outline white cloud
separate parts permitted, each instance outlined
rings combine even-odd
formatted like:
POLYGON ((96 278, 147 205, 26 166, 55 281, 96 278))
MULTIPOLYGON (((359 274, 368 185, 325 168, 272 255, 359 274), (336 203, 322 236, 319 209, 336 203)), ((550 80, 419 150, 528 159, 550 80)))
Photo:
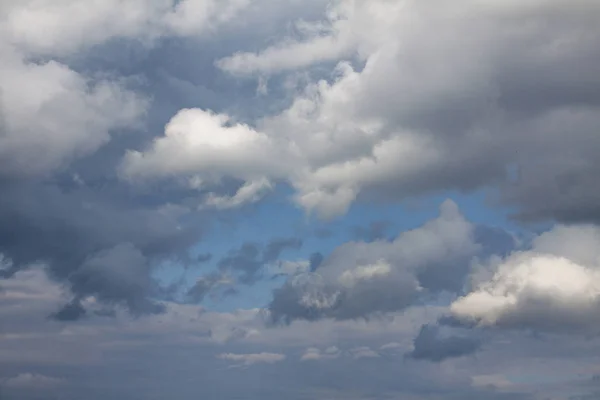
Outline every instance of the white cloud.
POLYGON ((307 210, 329 217, 344 214, 356 199, 381 196, 398 199, 442 189, 469 189, 505 181, 507 166, 519 165, 522 179, 518 184, 503 188, 506 200, 527 206, 527 217, 536 218, 549 214, 566 219, 580 218, 576 203, 592 210, 599 195, 591 183, 600 166, 587 149, 598 145, 597 137, 586 134, 598 124, 597 102, 587 94, 598 90, 592 66, 599 60, 594 38, 598 36, 598 2, 557 0, 531 3, 503 3, 466 0, 450 4, 428 1, 400 1, 378 0, 366 2, 343 0, 334 3, 325 21, 307 24, 302 39, 286 39, 258 53, 240 53, 222 60, 219 66, 235 74, 262 74, 306 67, 324 61, 340 61, 328 81, 312 83, 281 115, 264 118, 259 125, 261 130, 273 137, 285 135, 301 157, 295 174, 286 178, 296 190, 295 201, 307 210), (573 192, 589 194, 574 198, 556 185, 555 175, 564 175, 573 192), (571 149, 559 159, 553 156, 566 145, 571 149), (585 175, 585 179, 576 181, 567 179, 574 174, 585 175), (542 206, 539 198, 550 198, 551 206, 542 206), (364 63, 364 69, 351 63, 356 57, 364 63), (572 138, 565 144, 565 131, 572 138), (536 144, 544 142, 543 150, 536 144))
POLYGON ((392 350, 400 349, 404 347, 402 344, 395 342, 391 342, 386 344, 385 344, 380 347, 380 350, 392 350))
POLYGON ((44 375, 31 373, 23 373, 14 377, 6 379, 2 382, 5 387, 15 389, 46 389, 51 388, 65 384, 65 381, 61 379, 50 377, 44 375))
POLYGON ((493 259, 487 279, 476 282, 472 292, 454 302, 451 307, 453 315, 462 320, 476 323, 482 326, 495 326, 511 328, 534 328, 553 331, 595 331, 599 328, 595 316, 600 309, 600 237, 598 228, 589 226, 575 227, 559 226, 536 238, 530 251, 516 252, 503 260, 493 259))
POLYGON ((364 346, 354 348, 349 351, 354 359, 373 358, 379 358, 380 356, 379 354, 368 347, 364 346))
POLYGON ((381 39, 390 23, 394 23, 394 16, 400 12, 403 7, 402 2, 383 2, 379 1, 359 2, 353 0, 332 2, 333 6, 328 9, 324 21, 311 22, 301 21, 296 22, 297 30, 301 33, 302 39, 287 38, 281 42, 258 53, 238 53, 220 60, 217 65, 224 70, 235 75, 249 75, 259 73, 272 73, 306 67, 312 64, 327 61, 334 61, 355 55, 362 55, 373 50, 371 43, 381 39))
POLYGON ((384 277, 388 275, 392 272, 392 268, 389 263, 385 262, 384 260, 380 260, 379 262, 371 265, 359 266, 351 270, 344 271, 339 278, 339 282, 344 286, 349 287, 354 287, 357 283, 379 277, 384 277))
POLYGON ((177 2, 173 0, 90 0, 84 4, 76 0, 55 1, 51 0, 23 0, 16 2, 10 2, 0 10, 1 31, 9 41, 30 53, 50 55, 64 55, 105 42, 113 38, 129 38, 140 39, 148 42, 162 36, 193 36, 207 33, 232 20, 252 2, 248 0, 185 0, 177 2))
POLYGON ((339 349, 335 346, 330 346, 323 351, 318 348, 314 347, 307 348, 299 360, 303 361, 309 361, 328 360, 337 359, 341 353, 339 349))
POLYGON ((190 185, 196 188, 209 187, 225 178, 234 178, 244 181, 243 186, 232 196, 221 196, 211 193, 205 201, 205 205, 220 208, 230 208, 257 201, 272 188, 271 177, 283 176, 289 167, 285 162, 285 148, 281 149, 276 141, 246 125, 233 122, 229 116, 199 109, 184 109, 172 118, 165 128, 165 136, 156 139, 146 152, 130 151, 124 159, 121 169, 123 176, 130 179, 140 179, 182 175, 191 177, 190 185))
POLYGON ((110 140, 111 130, 135 127, 146 110, 147 102, 116 80, 91 81, 63 64, 53 61, 35 63, 25 60, 23 56, 9 46, 0 43, 0 111, 1 115, 0 126, 0 163, 4 174, 27 175, 47 174, 75 159, 88 155, 110 140))
POLYGON ((228 124, 232 121, 229 116, 199 109, 185 109, 180 111, 170 120, 165 129, 165 136, 156 139, 150 150, 144 153, 132 151, 125 158, 124 173, 128 176, 142 176, 181 174, 195 174, 204 173, 217 179, 225 174, 241 179, 248 179, 261 176, 270 168, 273 144, 270 138, 246 125, 237 123, 228 124))
POLYGON ((50 54, 71 52, 82 47, 100 43, 112 37, 125 36, 137 36, 154 24, 154 20, 161 14, 167 11, 172 2, 168 0, 162 0, 151 2, 143 0, 136 0, 124 2, 118 0, 98 1, 93 0, 84 4, 74 1, 25 0, 16 2, 2 12, 2 17, 5 35, 13 42, 32 52, 50 54))
MULTIPOLYGON (((506 5, 470 0, 449 4, 432 1, 377 0, 365 2, 342 0, 332 3, 323 22, 297 22, 300 38, 286 38, 258 53, 239 53, 220 61, 219 66, 235 74, 266 74, 288 70, 300 71, 313 64, 325 61, 337 63, 328 78, 308 84, 282 113, 260 117, 251 130, 260 133, 270 145, 264 146, 260 156, 271 164, 244 159, 244 168, 261 171, 260 177, 275 184, 286 183, 295 189, 293 200, 307 211, 328 219, 345 214, 353 202, 378 198, 401 200, 411 196, 449 189, 469 190, 498 183, 502 188, 503 200, 532 208, 531 219, 560 212, 563 219, 579 218, 574 204, 581 202, 592 210, 599 195, 591 183, 600 166, 588 149, 598 146, 598 137, 588 134, 598 123, 597 102, 592 94, 597 88, 592 66, 597 64, 598 25, 591 15, 598 15, 598 3, 588 0, 569 1, 565 0, 506 5), (586 196, 571 197, 556 187, 555 175, 565 175, 564 180, 586 196), (507 168, 518 164, 522 181, 507 185, 507 168), (543 190, 554 204, 545 209, 537 198, 543 190), (580 172, 589 177, 581 181, 568 180, 569 175, 580 172), (552 156, 566 145, 572 150, 557 158, 552 156), (582 61, 576 69, 570 65, 576 59, 582 61), (565 130, 571 139, 565 143, 565 130), (529 29, 522 29, 525 20, 529 29)), ((173 173, 192 174, 193 168, 208 169, 208 164, 173 173)), ((223 170, 223 163, 211 161, 217 170, 223 170)), ((169 162, 162 159, 163 169, 169 170, 169 162)))
POLYGON ((264 363, 265 364, 272 364, 283 361, 286 358, 285 355, 276 353, 267 353, 245 354, 241 354, 226 353, 218 355, 218 358, 222 359, 241 363, 241 365, 247 366, 264 363))
POLYGON ((244 204, 256 203, 264 197, 266 193, 272 190, 273 186, 270 181, 265 178, 258 179, 260 180, 246 182, 233 196, 218 196, 213 193, 209 194, 204 203, 205 206, 220 209, 236 208, 244 204))
POLYGON ((85 4, 78 1, 24 0, 3 3, 0 9, 0 157, 1 175, 31 176, 48 175, 93 152, 109 141, 114 131, 139 127, 141 117, 145 114, 149 101, 128 89, 126 79, 101 76, 89 77, 68 67, 69 56, 115 38, 131 38, 149 41, 161 36, 202 34, 232 19, 238 11, 247 6, 249 2, 244 0, 219 1, 211 0, 184 0, 176 3, 172 0, 130 0, 91 0, 85 4))

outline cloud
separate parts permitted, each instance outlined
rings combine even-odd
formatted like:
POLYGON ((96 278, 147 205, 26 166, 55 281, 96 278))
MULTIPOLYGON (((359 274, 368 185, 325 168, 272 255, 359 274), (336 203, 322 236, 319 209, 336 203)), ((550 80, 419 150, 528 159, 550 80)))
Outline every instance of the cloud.
POLYGON ((348 56, 352 53, 355 39, 349 30, 350 24, 348 23, 349 15, 354 11, 350 5, 343 6, 331 9, 327 16, 327 23, 308 23, 304 21, 296 24, 297 30, 301 32, 306 40, 299 40, 288 38, 280 44, 267 48, 259 53, 239 52, 231 56, 222 59, 217 62, 217 66, 225 71, 238 76, 277 72, 305 67, 317 62, 328 61, 334 61, 344 56, 348 56))
POLYGON ((238 362, 245 366, 250 366, 256 364, 272 364, 280 362, 285 359, 285 355, 281 354, 273 353, 242 354, 241 354, 226 353, 218 355, 218 358, 231 361, 238 362))
MULTIPOLYGON (((269 168, 271 142, 269 138, 246 125, 233 123, 232 127, 227 125, 231 118, 226 115, 198 109, 180 110, 166 126, 164 137, 156 139, 148 153, 130 152, 127 156, 124 166, 124 174, 131 177, 138 176, 166 175, 184 173, 197 175, 203 172, 210 177, 212 175, 216 178, 228 174, 235 178, 246 179, 264 175, 263 171, 269 168), (254 166, 254 171, 247 169, 254 166)), ((203 177, 199 177, 201 183, 203 177)))
POLYGON ((395 342, 391 342, 386 344, 385 344, 380 347, 380 350, 393 350, 397 349, 402 348, 402 344, 395 342))
POLYGON ((210 187, 225 178, 232 178, 244 182, 233 196, 223 196, 210 192, 204 201, 203 205, 219 208, 230 208, 257 201, 271 188, 272 171, 289 168, 273 156, 278 152, 276 145, 272 139, 246 125, 232 122, 230 116, 197 109, 180 110, 165 127, 165 137, 156 139, 151 148, 144 152, 130 151, 126 156, 121 167, 123 176, 130 179, 156 178, 177 175, 181 175, 190 179, 190 185, 195 188, 210 187))
POLYGON ((450 358, 463 357, 474 353, 480 349, 482 342, 476 338, 457 336, 445 336, 441 334, 440 328, 434 325, 423 325, 418 335, 414 340, 414 348, 411 352, 407 354, 411 358, 419 360, 427 360, 435 362, 440 362, 450 358))
POLYGON ((288 249, 299 249, 302 245, 302 241, 298 238, 277 238, 262 246, 256 243, 250 242, 245 243, 238 249, 232 250, 225 256, 218 261, 217 266, 221 271, 239 274, 241 283, 249 284, 253 283, 259 278, 259 274, 264 267, 276 262, 279 258, 282 252, 288 249))
POLYGON ((19 178, 35 176, 47 176, 58 169, 63 168, 72 161, 91 154, 110 140, 112 131, 136 127, 147 108, 147 100, 128 89, 126 85, 116 79, 105 78, 93 79, 84 76, 56 61, 32 63, 16 50, 0 42, 1 65, 0 84, 0 164, 2 170, 0 178, 19 178))
POLYGON ((331 346, 322 351, 318 348, 313 347, 307 348, 299 360, 303 361, 311 361, 328 360, 337 359, 340 355, 340 350, 335 346, 331 346))
POLYGON ((155 1, 133 0, 124 4, 117 0, 90 3, 86 8, 76 1, 70 0, 61 2, 25 0, 5 6, 0 11, 0 17, 3 23, 3 30, 9 41, 33 53, 44 54, 66 54, 116 38, 140 39, 149 42, 162 36, 194 36, 208 33, 229 22, 251 3, 247 0, 228 0, 224 1, 206 0, 161 0, 155 1), (69 17, 77 14, 77 18, 69 17))
POLYGON ((128 308, 135 313, 157 313, 163 310, 161 306, 149 300, 147 296, 152 294, 155 283, 151 278, 149 262, 140 251, 131 244, 122 244, 88 257, 77 271, 73 273, 70 279, 74 283, 73 287, 76 292, 81 290, 83 294, 93 294, 99 299, 110 303, 124 301, 128 308))
POLYGON ((492 258, 489 265, 482 267, 474 276, 473 288, 471 292, 455 301, 451 307, 452 315, 462 321, 474 323, 478 325, 503 328, 529 328, 542 331, 563 332, 596 332, 598 328, 594 316, 598 311, 600 302, 599 242, 600 235, 597 227, 587 226, 558 226, 534 239, 531 250, 516 252, 504 258, 492 258))
POLYGON ((207 197, 204 206, 208 208, 213 207, 217 209, 225 209, 236 208, 246 204, 251 204, 260 201, 273 187, 271 183, 266 178, 262 178, 256 181, 249 181, 239 188, 233 196, 220 196, 210 193, 207 197))
POLYGON ((309 269, 309 261, 295 261, 278 260, 282 253, 290 249, 299 249, 302 245, 302 241, 298 238, 276 238, 263 245, 252 242, 246 242, 238 248, 230 250, 227 254, 217 261, 217 271, 212 272, 198 278, 193 286, 186 291, 186 300, 196 303, 202 302, 207 295, 215 295, 219 289, 225 289, 224 295, 228 295, 227 290, 234 291, 237 285, 253 285, 267 273, 275 277, 283 275, 289 275, 294 276, 309 269))
MULTIPOLYGON (((76 1, 25 0, 0 2, 0 315, 1 398, 205 398, 320 399, 340 398, 473 399, 524 399, 597 395, 598 296, 599 230, 591 225, 559 225, 535 238, 468 222, 452 202, 443 203, 438 218, 389 239, 382 222, 348 233, 374 210, 381 219, 381 203, 402 207, 407 199, 426 202, 428 194, 482 190, 490 196, 486 207, 508 206, 518 220, 597 224, 600 220, 599 160, 598 1, 586 0, 502 1, 458 0, 451 4, 430 0, 184 0, 76 1), (240 217, 254 234, 267 197, 285 197, 308 213, 327 219, 351 213, 345 221, 322 227, 355 239, 340 245, 335 235, 307 238, 303 255, 297 237, 264 243, 247 241, 248 229, 237 229, 240 217), (215 259, 213 269, 189 283, 190 265, 213 260, 194 251, 214 226, 244 244, 215 259), (208 296, 215 301, 239 285, 246 285, 236 301, 210 302, 219 312, 196 305, 208 296), (268 303, 265 295, 283 279, 267 309, 234 310, 232 304, 268 303), (263 368, 227 368, 271 363, 266 382, 263 368), (547 333, 583 333, 585 341, 547 333), (176 303, 175 289, 192 286, 176 303), (164 288, 156 272, 176 283, 164 288), (418 360, 445 361, 442 367, 418 360), (485 333, 485 348, 477 338, 485 333)), ((315 231, 312 221, 277 203, 278 234, 315 231)), ((499 220, 469 200, 470 211, 478 220, 499 220)), ((201 246, 218 255, 222 245, 210 242, 201 246)))
POLYGON ((510 388, 514 384, 505 377, 501 375, 477 375, 472 377, 472 385, 475 387, 491 387, 497 389, 505 389, 510 388))
POLYGON ((43 375, 32 373, 22 373, 14 377, 6 379, 2 382, 5 387, 13 389, 46 389, 51 388, 65 384, 64 380, 43 375))
POLYGON ((516 217, 525 220, 598 221, 598 192, 592 182, 600 167, 591 149, 598 146, 596 135, 589 134, 598 124, 598 84, 593 68, 600 56, 594 38, 598 36, 597 3, 589 0, 570 1, 558 0, 525 5, 513 2, 507 5, 467 0, 451 6, 433 2, 347 1, 335 2, 325 20, 303 25, 307 32, 299 39, 285 39, 257 53, 240 53, 220 61, 220 67, 235 74, 267 74, 329 62, 340 62, 327 79, 311 84, 282 113, 264 118, 259 124, 262 131, 275 138, 282 131, 302 158, 296 174, 286 178, 296 190, 296 203, 325 217, 342 216, 353 202, 374 199, 401 200, 411 196, 449 189, 469 190, 494 185, 501 189, 501 201, 516 208, 516 217), (517 180, 507 171, 518 169, 517 180), (526 20, 532 29, 519 29, 526 20))
MULTIPOLYGON (((0 7, 0 164, 0 251, 12 266, 1 271, 2 277, 8 277, 34 263, 46 263, 53 278, 68 285, 76 299, 64 299, 66 305, 53 310, 57 317, 75 318, 75 305, 90 295, 112 304, 125 304, 135 314, 159 310, 152 304, 164 295, 152 277, 155 268, 164 261, 188 263, 187 251, 207 228, 207 210, 198 210, 199 202, 191 204, 190 198, 203 196, 211 206, 211 212, 259 200, 271 185, 259 177, 246 185, 238 180, 234 184, 238 193, 229 191, 230 181, 218 183, 223 192, 198 194, 198 188, 176 188, 169 182, 143 187, 117 180, 115 169, 128 147, 139 148, 154 136, 157 123, 164 125, 163 116, 190 100, 165 89, 167 76, 176 75, 180 82, 199 79, 206 85, 206 76, 195 72, 193 78, 184 75, 176 58, 184 57, 187 66, 194 63, 186 52, 184 37, 214 54, 226 48, 199 40, 211 36, 216 39, 218 29, 235 21, 239 11, 250 7, 249 24, 261 19, 260 2, 199 0, 117 1, 93 2, 83 7, 76 1, 25 0, 20 2, 5 2, 0 7), (114 256, 126 247, 139 258, 114 256), (99 258, 110 264, 99 267, 89 266, 99 258), (184 54, 170 54, 175 49, 184 54)), ((279 22, 287 13, 301 9, 297 5, 285 10, 280 6, 270 9, 268 14, 279 22)), ((234 23, 236 29, 257 31, 245 24, 234 23)), ((203 63, 212 66, 211 59, 203 63)))
POLYGON ((378 358, 381 356, 376 352, 374 351, 370 348, 366 346, 362 346, 360 347, 354 348, 350 350, 350 352, 351 356, 355 359, 374 358, 378 358))
MULTIPOLYGON (((265 327, 259 310, 240 310, 232 312, 214 312, 189 305, 166 302, 164 314, 143 316, 133 319, 117 306, 115 318, 100 318, 93 313, 103 305, 88 300, 83 305, 89 310, 88 317, 75 324, 62 324, 45 317, 63 301, 64 286, 49 279, 42 270, 20 271, 11 279, 0 282, 4 290, 0 299, 0 318, 7 323, 1 324, 0 365, 4 380, 27 372, 64 379, 66 383, 56 388, 57 394, 99 399, 114 393, 127 397, 162 395, 169 392, 184 400, 217 392, 233 397, 248 397, 247 393, 273 399, 283 394, 301 399, 338 397, 357 398, 385 396, 391 393, 396 397, 422 399, 442 397, 453 399, 528 399, 514 392, 522 390, 522 384, 502 390, 473 386, 471 376, 505 374, 509 376, 523 376, 523 367, 552 383, 527 387, 524 392, 551 394, 562 381, 564 374, 557 379, 556 371, 566 368, 574 373, 590 374, 597 369, 596 342, 565 340, 548 344, 531 338, 509 336, 504 343, 491 343, 475 358, 455 364, 455 360, 447 360, 449 369, 398 357, 399 353, 377 350, 382 342, 409 343, 422 324, 435 320, 445 307, 417 306, 384 319, 349 321, 322 320, 316 322, 296 321, 291 326, 265 327), (341 355, 318 363, 299 360, 309 346, 316 346, 322 355, 341 355), (266 370, 260 366, 266 367, 273 383, 256 387, 256 382, 265 377, 266 370), (283 354, 286 358, 271 365, 256 360, 275 359, 283 354), (197 386, 198 373, 202 375, 204 384, 197 386), (359 358, 374 353, 379 353, 380 357, 359 358), (262 355, 253 359, 254 364, 247 365, 252 355, 262 355), (228 353, 235 357, 218 358, 228 353), (337 345, 348 348, 342 352, 337 345), (537 357, 544 353, 543 362, 537 357), (91 393, 89 387, 98 388, 91 393)), ((30 391, 2 386, 3 397, 21 399, 30 391)), ((42 388, 43 396, 55 395, 42 388)), ((582 386, 567 390, 582 392, 582 386)))
POLYGON ((295 204, 326 219, 344 215, 354 202, 396 201, 447 190, 471 191, 493 187, 499 190, 497 202, 514 207, 515 217, 524 220, 557 219, 564 222, 597 222, 599 193, 592 183, 600 167, 592 150, 599 145, 597 135, 590 134, 598 124, 598 84, 594 67, 600 58, 596 45, 598 5, 593 1, 555 0, 528 5, 512 2, 504 7, 495 3, 465 0, 451 6, 428 2, 378 0, 366 2, 343 0, 334 2, 320 20, 297 21, 299 35, 289 35, 258 52, 240 52, 221 60, 217 65, 235 75, 267 75, 288 71, 287 78, 306 73, 308 84, 301 84, 273 111, 263 113, 244 128, 229 116, 205 118, 209 112, 202 109, 180 111, 171 124, 188 117, 196 123, 187 123, 179 146, 190 149, 189 153, 176 151, 172 128, 148 150, 127 156, 124 169, 161 177, 173 173, 188 178, 196 173, 204 177, 209 169, 218 177, 238 177, 246 188, 261 187, 256 181, 293 187, 295 204), (233 161, 228 151, 215 160, 189 138, 203 138, 208 132, 218 132, 225 138, 242 131, 244 140, 262 142, 255 158, 231 144, 237 156, 233 161), (164 147, 171 149, 159 157, 156 152, 164 147), (520 29, 524 20, 532 29, 520 29), (189 154, 180 160, 172 154, 189 154), (320 70, 311 75, 312 67, 320 70))
POLYGON ((316 320, 322 318, 348 319, 366 317, 373 314, 403 310, 424 294, 447 289, 460 290, 461 282, 458 286, 452 281, 464 279, 468 272, 468 259, 479 251, 479 246, 474 242, 473 227, 460 213, 455 203, 448 200, 441 205, 439 217, 416 229, 402 233, 392 241, 360 242, 350 242, 336 248, 315 272, 290 278, 284 286, 274 292, 274 296, 269 308, 274 321, 287 322, 296 319, 316 320), (426 271, 453 279, 434 281, 420 275, 426 271))
POLYGON ((234 281, 221 273, 217 272, 199 278, 193 286, 187 291, 186 296, 188 299, 194 303, 201 303, 204 299, 204 298, 218 287, 221 286, 230 286, 234 284, 234 281))
POLYGON ((269 267, 269 271, 276 277, 281 276, 294 276, 302 274, 311 271, 311 264, 309 260, 299 260, 295 261, 285 260, 281 260, 273 264, 269 267))
POLYGON ((186 251, 199 237, 201 226, 199 216, 190 215, 185 209, 145 206, 128 199, 117 203, 116 199, 110 197, 114 189, 108 185, 99 190, 87 187, 69 190, 49 184, 19 183, 5 185, 0 206, 0 250, 12 264, 9 275, 34 263, 42 263, 47 265, 53 277, 67 284, 78 298, 93 296, 113 304, 124 304, 135 313, 156 311, 151 296, 160 296, 158 286, 151 277, 154 269, 161 260, 179 258, 183 263, 187 259, 186 251))
POLYGON ((69 284, 76 298, 54 315, 58 318, 74 319, 83 314, 78 301, 88 296, 96 295, 104 301, 127 304, 135 314, 151 310, 149 297, 157 294, 149 277, 158 259, 181 256, 184 249, 198 238, 199 228, 186 229, 177 221, 185 207, 146 203, 114 179, 113 165, 95 157, 103 150, 112 151, 141 132, 151 102, 145 93, 138 92, 140 79, 86 64, 85 49, 117 37, 137 37, 146 28, 145 21, 158 5, 136 0, 121 7, 113 1, 97 2, 85 7, 76 2, 27 1, 2 4, 0 8, 1 32, 0 46, 0 190, 3 194, 0 204, 0 251, 12 266, 1 274, 7 277, 36 263, 46 264, 51 271, 53 278, 69 284), (133 258, 120 256, 128 245, 144 260, 144 268, 137 261, 127 265, 133 258), (109 264, 98 268, 91 265, 103 259, 109 264))
POLYGON ((60 310, 50 316, 54 318, 59 321, 76 321, 80 319, 85 316, 87 312, 80 302, 75 300, 63 306, 60 310))

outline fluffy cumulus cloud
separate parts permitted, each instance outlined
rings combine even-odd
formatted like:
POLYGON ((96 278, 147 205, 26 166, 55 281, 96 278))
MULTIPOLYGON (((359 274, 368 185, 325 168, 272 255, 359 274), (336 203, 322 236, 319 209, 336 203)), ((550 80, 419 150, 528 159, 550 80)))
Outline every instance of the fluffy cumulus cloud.
POLYGON ((146 108, 145 100, 114 79, 93 79, 80 75, 65 65, 53 60, 39 63, 28 62, 24 57, 8 44, 0 41, 1 66, 0 83, 0 159, 3 179, 17 176, 46 175, 76 159, 90 154, 109 141, 111 131, 134 126, 146 108))
MULTIPOLYGON (((580 0, 574 3, 558 0, 533 3, 464 1, 453 5, 430 1, 383 1, 359 2, 347 0, 333 3, 324 21, 298 23, 298 34, 257 53, 239 53, 218 62, 220 68, 235 75, 271 74, 288 71, 305 71, 309 66, 338 63, 329 78, 306 86, 281 113, 262 118, 256 125, 277 147, 265 140, 262 150, 270 156, 260 161, 241 156, 238 166, 249 171, 262 170, 262 177, 289 183, 296 189, 295 202, 326 217, 342 215, 355 200, 376 198, 397 199, 443 189, 473 189, 495 183, 502 188, 502 201, 519 206, 519 216, 524 219, 556 218, 570 222, 596 216, 593 203, 599 195, 589 183, 598 167, 592 148, 598 145, 597 136, 590 133, 596 125, 598 84, 593 66, 599 57, 596 44, 598 4, 594 1, 580 0), (511 180, 507 170, 519 169, 518 181, 511 180), (272 163, 283 158, 288 168, 272 163), (559 158, 553 155, 567 146, 559 158)), ((184 173, 203 172, 204 164, 189 164, 184 173)), ((162 159, 159 175, 172 169, 172 161, 162 159)), ((212 129, 208 126, 188 134, 201 138, 212 129)), ((245 140, 256 140, 256 132, 246 132, 245 140)), ((197 159, 205 159, 202 148, 196 147, 197 159)), ((217 173, 236 175, 216 165, 217 173)), ((176 142, 167 129, 168 142, 176 142)))
POLYGON ((468 269, 468 260, 480 250, 473 235, 474 226, 464 219, 455 203, 447 200, 441 207, 439 217, 416 229, 402 233, 392 241, 381 240, 369 243, 361 242, 349 242, 337 248, 326 258, 316 272, 291 277, 284 286, 275 291, 273 300, 269 306, 273 320, 288 322, 295 319, 313 320, 330 317, 340 319, 367 317, 372 314, 402 310, 417 301, 421 296, 445 290, 459 291, 468 269), (436 279, 428 279, 431 274, 436 279))
POLYGON ((150 153, 130 152, 125 163, 125 175, 181 174, 198 172, 216 176, 229 175, 241 179, 264 175, 270 166, 268 156, 273 152, 269 138, 246 125, 235 123, 231 126, 227 126, 231 118, 226 115, 219 115, 199 109, 181 110, 165 127, 165 137, 156 140, 150 153), (256 165, 257 171, 248 171, 247 166, 256 165))
POLYGON ((474 276, 474 286, 471 292, 455 301, 451 307, 452 314, 461 320, 484 326, 519 329, 526 328, 545 331, 593 333, 599 331, 596 316, 600 306, 600 254, 598 250, 600 243, 600 232, 596 226, 578 226, 572 227, 558 226, 534 239, 531 250, 516 252, 503 259, 491 259, 490 265, 482 266, 474 276))
POLYGON ((78 73, 62 62, 60 57, 113 39, 124 38, 156 38, 166 35, 198 35, 228 21, 250 2, 237 0, 222 2, 207 0, 188 0, 176 2, 170 0, 96 1, 83 5, 76 1, 46 1, 29 0, 20 2, 8 2, 0 8, 1 35, 0 48, 2 73, 0 77, 0 120, 1 138, 0 147, 3 175, 35 173, 42 174, 65 165, 75 158, 88 155, 109 140, 111 131, 130 127, 136 123, 147 107, 147 101, 127 88, 121 77, 112 78, 89 76, 78 73), (35 62, 30 58, 42 58, 35 62))
POLYGON ((97 0, 0 0, 0 396, 3 400, 216 398, 256 399, 565 400, 597 398, 600 290, 600 191, 598 187, 600 136, 600 3, 595 0, 97 0))

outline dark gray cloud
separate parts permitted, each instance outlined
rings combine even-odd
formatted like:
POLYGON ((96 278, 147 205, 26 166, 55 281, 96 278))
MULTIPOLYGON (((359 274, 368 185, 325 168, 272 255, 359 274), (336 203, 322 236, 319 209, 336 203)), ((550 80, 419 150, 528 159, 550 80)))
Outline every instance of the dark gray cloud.
POLYGON ((345 288, 333 283, 329 284, 323 281, 321 277, 315 274, 293 278, 273 293, 273 299, 269 305, 270 316, 273 322, 288 324, 297 319, 313 321, 325 318, 332 318, 341 320, 363 318, 379 314, 396 311, 406 308, 418 298, 416 283, 411 275, 400 273, 359 282, 351 288, 345 288))
POLYGON ((454 358, 461 357, 473 354, 481 348, 482 344, 481 339, 465 336, 443 336, 439 326, 426 324, 422 326, 417 337, 413 340, 414 348, 407 356, 418 360, 426 360, 434 362, 440 362, 450 358, 454 358))
POLYGON ((124 300, 126 306, 134 313, 138 314, 153 313, 159 313, 163 311, 163 307, 150 300, 150 296, 159 294, 156 282, 152 279, 150 262, 139 249, 128 243, 124 243, 88 256, 81 266, 69 276, 69 280, 72 284, 72 291, 77 295, 93 294, 101 301, 109 303, 118 303, 124 300))
POLYGON ((59 321, 76 321, 86 315, 86 311, 79 301, 74 300, 63 307, 55 313, 50 316, 59 321))
POLYGON ((3 183, 3 195, 0 201, 0 251, 13 264, 6 274, 13 274, 20 269, 39 262, 47 264, 54 278, 68 283, 74 295, 78 298, 94 295, 104 302, 124 304, 135 313, 158 311, 150 297, 159 295, 157 287, 151 276, 154 267, 162 260, 178 258, 186 263, 187 248, 200 238, 202 226, 201 216, 191 215, 181 208, 174 207, 146 206, 134 197, 128 197, 119 192, 120 188, 109 185, 102 188, 78 187, 64 188, 54 184, 44 184, 35 182, 3 183))

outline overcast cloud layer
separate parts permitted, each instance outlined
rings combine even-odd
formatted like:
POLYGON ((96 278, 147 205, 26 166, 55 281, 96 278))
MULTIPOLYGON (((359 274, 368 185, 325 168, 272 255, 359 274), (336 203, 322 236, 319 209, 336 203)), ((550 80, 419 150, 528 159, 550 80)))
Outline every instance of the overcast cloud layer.
POLYGON ((600 2, 591 0, 101 0, 0 0, 0 399, 233 399, 586 400, 600 397, 597 336, 600 331, 600 78, 600 2))

